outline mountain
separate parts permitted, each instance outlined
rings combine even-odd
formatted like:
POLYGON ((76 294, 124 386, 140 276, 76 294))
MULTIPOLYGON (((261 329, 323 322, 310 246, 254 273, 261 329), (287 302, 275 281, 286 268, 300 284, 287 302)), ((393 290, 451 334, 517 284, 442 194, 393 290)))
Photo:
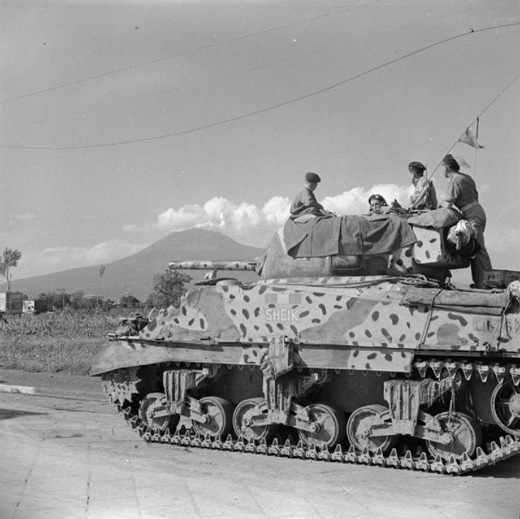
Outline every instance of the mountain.
MULTIPOLYGON (((67 270, 50 274, 12 281, 12 290, 22 292, 30 297, 36 297, 41 293, 46 293, 64 289, 68 294, 81 290, 86 294, 99 294, 116 301, 123 295, 132 295, 144 301, 152 290, 153 275, 165 272, 170 261, 202 260, 252 260, 264 253, 264 249, 243 245, 224 235, 214 231, 192 229, 187 231, 173 232, 139 252, 120 260, 105 264, 106 269, 101 279, 99 275, 100 265, 67 270)), ((223 272, 222 277, 233 277, 245 281, 257 280, 258 276, 252 272, 223 272)), ((206 271, 184 271, 196 281, 202 279, 206 271)), ((7 288, 5 282, 0 288, 0 293, 7 288)))

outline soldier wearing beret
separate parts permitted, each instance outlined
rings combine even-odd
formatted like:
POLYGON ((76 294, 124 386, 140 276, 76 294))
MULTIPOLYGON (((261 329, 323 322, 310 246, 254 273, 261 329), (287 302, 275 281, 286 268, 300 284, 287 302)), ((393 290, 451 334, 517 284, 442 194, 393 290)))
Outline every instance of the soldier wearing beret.
POLYGON ((436 192, 433 182, 424 176, 426 168, 421 162, 413 161, 408 164, 408 170, 412 177, 412 184, 414 187, 413 193, 410 197, 410 209, 417 210, 429 210, 436 209, 438 204, 436 192))
POLYGON ((330 216, 331 214, 323 208, 321 204, 317 202, 314 192, 316 189, 321 179, 318 174, 309 171, 305 176, 305 183, 304 187, 294 198, 290 208, 291 220, 303 215, 330 216))
POLYGON ((474 179, 467 174, 460 171, 460 166, 457 160, 450 153, 443 158, 442 165, 445 171, 445 176, 448 180, 448 188, 440 203, 441 207, 456 207, 465 219, 470 223, 476 234, 475 240, 479 249, 475 256, 471 260, 471 272, 475 288, 483 288, 484 271, 491 270, 492 266, 490 258, 485 246, 484 237, 484 232, 486 225, 486 214, 479 202, 477 189, 474 179))

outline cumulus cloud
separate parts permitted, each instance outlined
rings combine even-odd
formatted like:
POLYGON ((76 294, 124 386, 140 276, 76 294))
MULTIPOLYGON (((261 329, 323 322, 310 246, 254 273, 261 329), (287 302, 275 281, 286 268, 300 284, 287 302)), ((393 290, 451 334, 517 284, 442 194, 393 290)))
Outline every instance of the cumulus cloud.
POLYGON ((171 208, 164 212, 159 214, 157 223, 160 228, 168 228, 172 230, 182 230, 194 227, 202 222, 206 219, 204 208, 198 205, 187 205, 177 209, 171 208))
POLYGON ((404 207, 409 205, 408 200, 413 188, 411 187, 404 187, 392 184, 378 184, 367 190, 361 187, 357 187, 332 197, 327 197, 323 199, 322 203, 324 207, 339 215, 352 214, 360 214, 368 212, 368 199, 371 194, 377 193, 383 196, 390 205, 394 199, 404 207))
POLYGON ((266 219, 269 224, 277 227, 281 227, 289 215, 290 201, 288 198, 282 197, 277 196, 272 198, 267 202, 263 205, 262 212, 266 215, 266 219))
MULTIPOLYGON (((270 199, 261 207, 245 202, 237 203, 221 197, 212 198, 202 205, 188 205, 177 208, 170 208, 158 215, 157 221, 154 227, 165 231, 180 231, 192 228, 200 228, 219 231, 243 243, 258 246, 265 246, 272 235, 285 221, 288 217, 291 200, 286 197, 277 196, 270 199)), ((373 193, 382 194, 389 203, 395 199, 403 206, 407 205, 411 187, 403 187, 391 184, 379 184, 368 190, 358 187, 335 196, 323 198, 321 201, 325 208, 339 215, 350 214, 362 214, 368 210, 368 197, 373 193)), ((125 230, 131 231, 144 230, 144 228, 126 226, 125 230)))
POLYGON ((236 203, 221 197, 216 197, 209 200, 202 205, 188 205, 177 208, 171 208, 158 215, 156 227, 164 231, 180 231, 192 228, 198 228, 218 231, 230 236, 244 243, 252 244, 257 241, 256 245, 263 246, 266 240, 273 230, 282 225, 284 220, 288 217, 290 201, 286 198, 276 197, 268 201, 262 208, 246 202, 236 203), (256 236, 252 237, 253 232, 256 236))

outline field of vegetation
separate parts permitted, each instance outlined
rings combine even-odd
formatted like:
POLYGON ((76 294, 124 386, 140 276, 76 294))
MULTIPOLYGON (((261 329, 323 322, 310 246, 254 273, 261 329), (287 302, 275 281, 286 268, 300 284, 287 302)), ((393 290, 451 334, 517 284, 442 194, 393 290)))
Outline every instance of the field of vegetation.
MULTIPOLYGON (((177 304, 191 278, 184 274, 169 270, 161 274, 154 275, 152 291, 146 304, 141 304, 139 300, 130 295, 121 297, 117 307, 109 300, 99 300, 86 297, 81 290, 71 294, 62 290, 39 294, 38 301, 44 303, 42 314, 0 314, 0 368, 50 373, 63 372, 69 374, 84 375, 88 373, 93 357, 108 343, 107 334, 116 331, 121 317, 129 317, 132 313, 143 312, 148 313, 151 308, 165 308, 172 304, 177 304)), ((11 296, 18 294, 24 300, 29 299, 23 293, 11 292, 11 296)), ((0 259, 0 274, 2 274, 2 265, 6 262, 0 259)))
POLYGON ((127 316, 124 310, 117 313, 102 311, 80 311, 68 309, 36 315, 5 315, 6 322, 0 320, 0 364, 1 368, 41 372, 61 372, 80 375, 87 374, 93 358, 107 342, 106 334, 116 331, 119 321, 118 317, 127 316))

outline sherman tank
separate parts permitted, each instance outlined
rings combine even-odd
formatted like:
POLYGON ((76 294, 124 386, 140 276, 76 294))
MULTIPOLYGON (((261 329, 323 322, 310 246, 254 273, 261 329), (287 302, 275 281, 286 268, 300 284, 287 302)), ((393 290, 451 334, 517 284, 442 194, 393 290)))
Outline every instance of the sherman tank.
POLYGON ((213 261, 170 262, 170 269, 203 269, 208 273, 186 293, 178 305, 125 319, 93 362, 90 375, 99 376, 111 401, 131 427, 148 442, 343 463, 357 463, 459 475, 478 470, 520 453, 520 275, 509 272, 509 279, 494 271, 488 275, 489 288, 485 290, 456 288, 451 282, 450 270, 467 267, 470 261, 446 239, 448 228, 413 224, 414 220, 387 215, 375 218, 356 216, 290 221, 275 234, 264 256, 250 261, 213 261), (239 269, 258 273, 257 282, 240 282, 231 275, 239 269))

